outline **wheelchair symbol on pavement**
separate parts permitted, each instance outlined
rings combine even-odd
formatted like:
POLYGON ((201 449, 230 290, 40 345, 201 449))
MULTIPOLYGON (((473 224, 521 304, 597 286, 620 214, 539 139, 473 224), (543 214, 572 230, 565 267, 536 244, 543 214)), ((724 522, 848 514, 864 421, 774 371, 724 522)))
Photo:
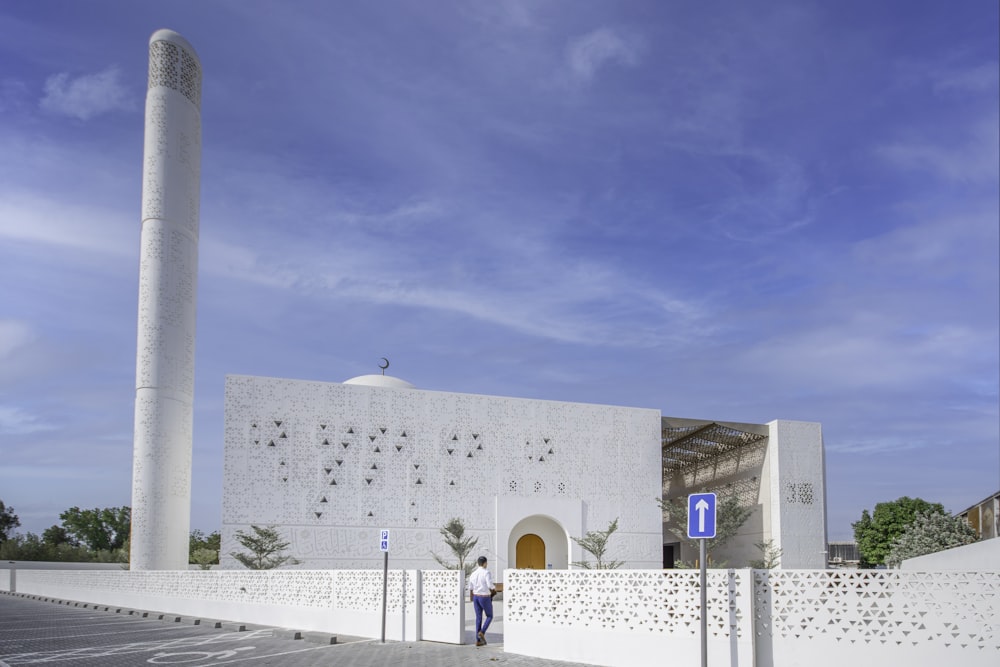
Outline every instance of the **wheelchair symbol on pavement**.
POLYGON ((252 650, 256 647, 248 646, 234 649, 214 652, 198 651, 170 653, 161 652, 156 654, 151 658, 147 660, 147 663, 154 664, 178 664, 196 662, 212 659, 219 660, 235 656, 240 651, 252 650))

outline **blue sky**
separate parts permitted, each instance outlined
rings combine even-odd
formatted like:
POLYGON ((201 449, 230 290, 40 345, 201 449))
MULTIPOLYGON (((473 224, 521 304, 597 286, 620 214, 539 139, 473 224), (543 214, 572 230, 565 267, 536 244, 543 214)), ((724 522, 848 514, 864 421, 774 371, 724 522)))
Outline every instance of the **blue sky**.
POLYGON ((863 509, 908 494, 960 511, 1000 488, 998 206, 998 4, 992 0, 738 3, 533 1, 529 2, 123 2, 5 2, 0 11, 0 495, 33 533, 46 529, 65 508, 130 504, 143 116, 148 38, 158 28, 176 29, 197 48, 204 68, 202 184, 192 528, 219 528, 224 376, 231 373, 337 381, 377 370, 379 357, 389 357, 392 373, 427 389, 657 408, 669 416, 752 422, 786 419, 823 422, 830 540, 848 539, 863 509))

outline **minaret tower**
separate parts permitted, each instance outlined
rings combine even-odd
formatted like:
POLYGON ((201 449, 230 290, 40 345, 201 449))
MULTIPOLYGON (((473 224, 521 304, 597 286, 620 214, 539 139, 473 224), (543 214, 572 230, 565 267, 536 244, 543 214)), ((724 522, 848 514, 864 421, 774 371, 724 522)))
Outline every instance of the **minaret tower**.
POLYGON ((191 497, 194 367, 200 190, 201 123, 200 112, 202 70, 196 51, 182 36, 170 30, 159 30, 150 37, 148 85, 146 100, 141 225, 132 502, 131 570, 187 570, 191 497))

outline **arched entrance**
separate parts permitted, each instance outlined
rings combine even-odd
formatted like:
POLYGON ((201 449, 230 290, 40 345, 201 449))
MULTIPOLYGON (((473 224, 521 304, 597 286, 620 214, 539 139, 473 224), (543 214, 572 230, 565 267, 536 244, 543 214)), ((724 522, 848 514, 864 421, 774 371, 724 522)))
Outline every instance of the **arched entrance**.
POLYGON ((569 562, 569 549, 570 541, 567 533, 557 521, 549 516, 536 514, 525 517, 516 523, 508 534, 507 541, 507 561, 512 567, 534 569, 567 569, 569 562))
POLYGON ((546 569, 545 550, 545 544, 541 537, 533 533, 529 533, 522 536, 516 543, 516 562, 515 567, 521 569, 546 569))

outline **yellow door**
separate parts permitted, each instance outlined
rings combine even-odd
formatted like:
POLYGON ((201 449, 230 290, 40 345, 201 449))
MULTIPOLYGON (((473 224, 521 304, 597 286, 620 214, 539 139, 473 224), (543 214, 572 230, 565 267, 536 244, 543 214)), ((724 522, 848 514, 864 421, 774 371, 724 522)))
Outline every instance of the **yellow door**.
POLYGON ((516 548, 516 568, 533 569, 545 569, 545 546, 544 542, 538 535, 532 534, 525 534, 517 541, 516 548))

